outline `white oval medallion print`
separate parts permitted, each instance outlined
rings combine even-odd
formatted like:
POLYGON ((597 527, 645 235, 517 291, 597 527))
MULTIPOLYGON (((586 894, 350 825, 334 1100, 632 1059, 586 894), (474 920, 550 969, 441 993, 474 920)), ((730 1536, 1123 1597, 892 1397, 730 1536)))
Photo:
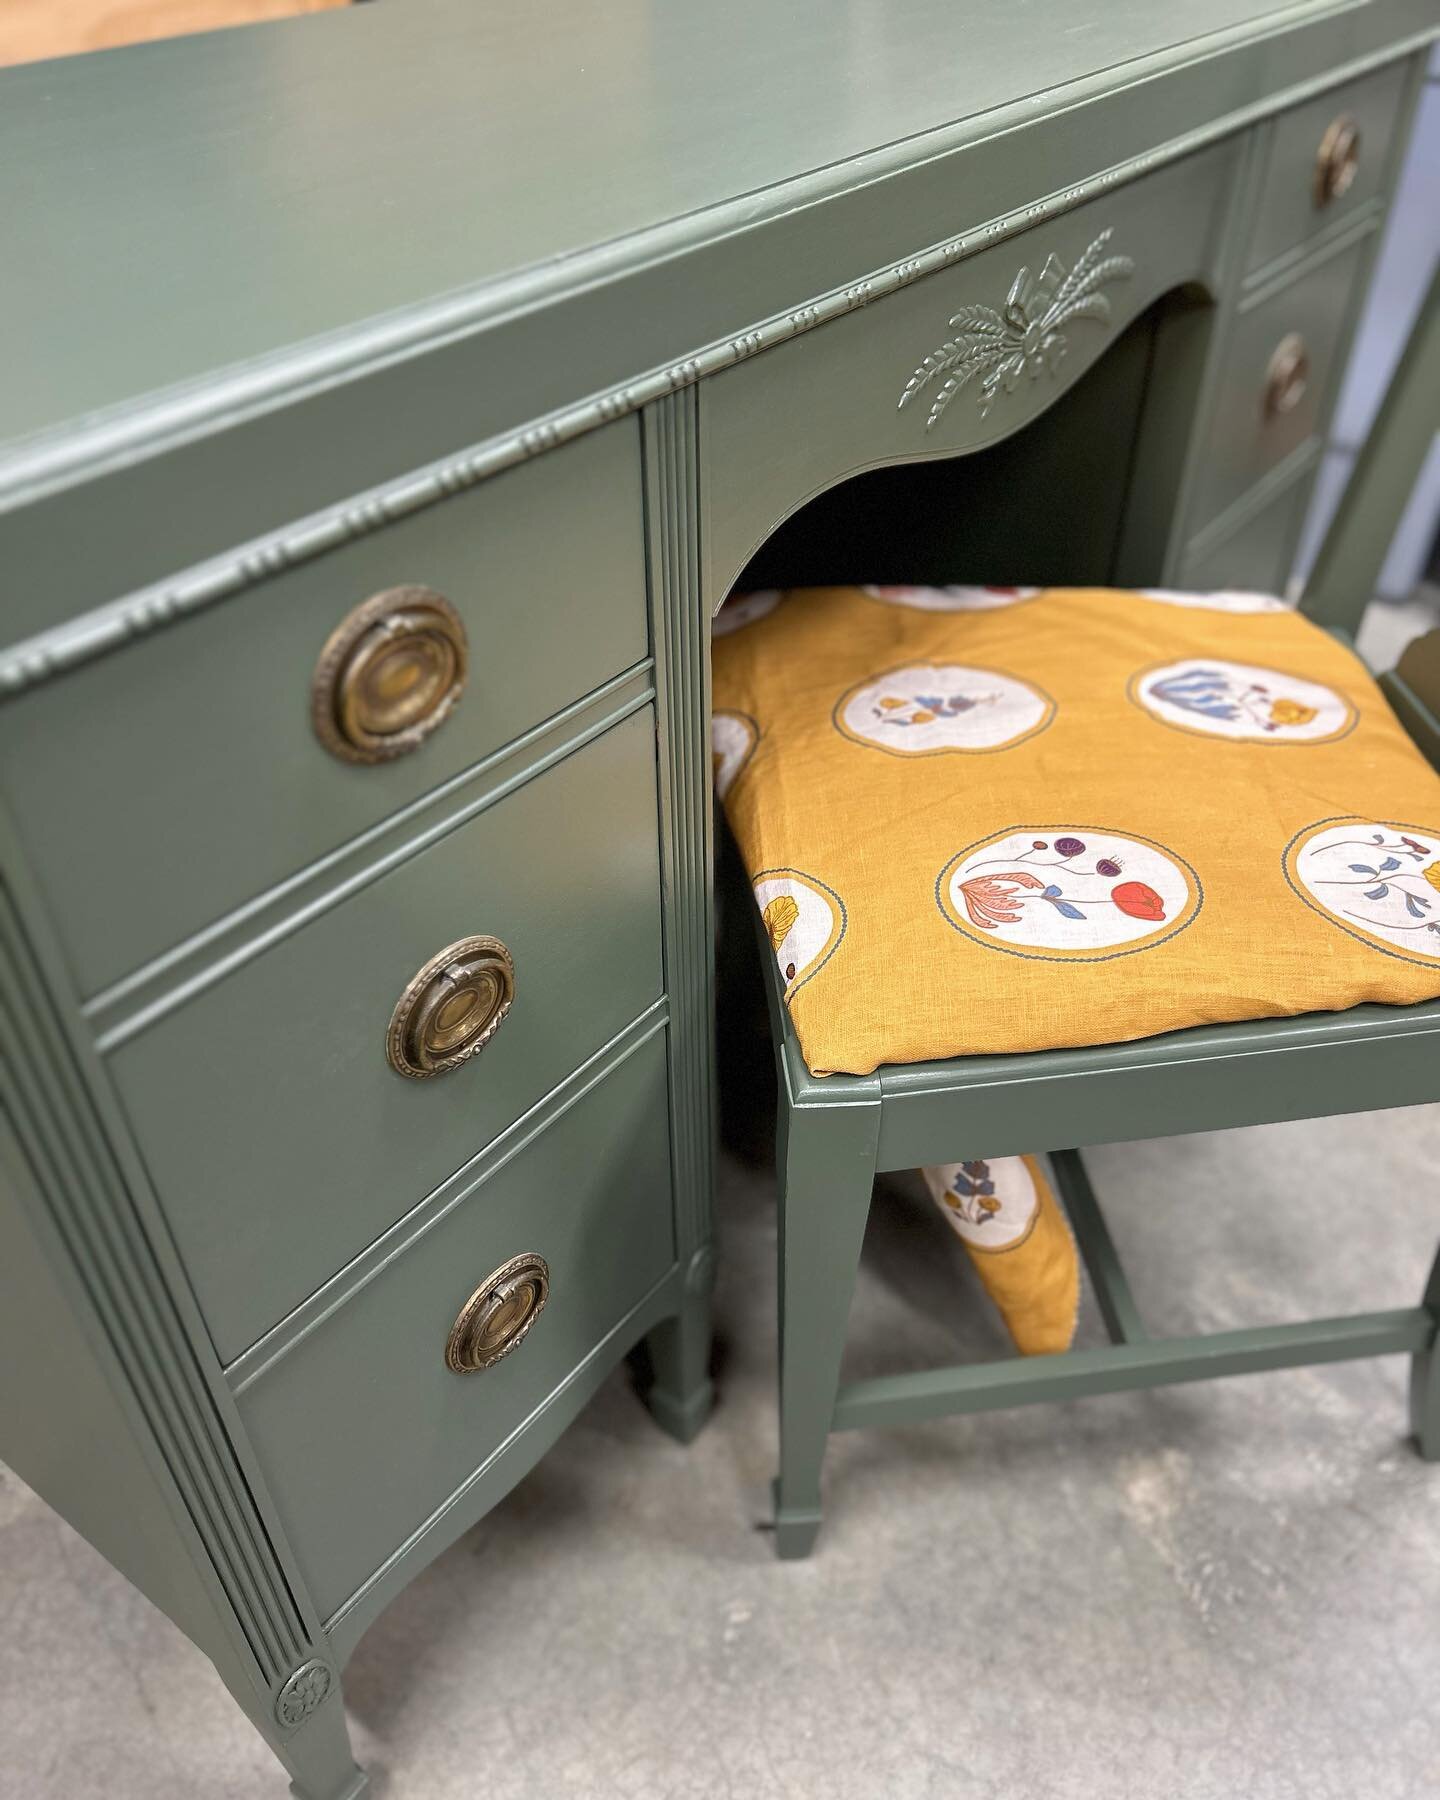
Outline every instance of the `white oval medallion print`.
POLYGON ((1268 668, 1200 656, 1166 664, 1135 675, 1130 685, 1131 697, 1162 722, 1190 732, 1252 742, 1313 744, 1332 741, 1347 734, 1356 723, 1357 711, 1349 701, 1330 688, 1268 668))
POLYGON ((1354 819, 1320 822, 1296 835, 1284 854, 1284 872, 1301 898, 1352 936, 1410 960, 1425 963, 1440 962, 1440 829, 1354 819))
POLYGON ((765 617, 776 609, 783 597, 782 590, 758 590, 753 592, 733 594, 725 601, 712 620, 712 636, 726 636, 765 617))
POLYGON ((1219 590, 1211 592, 1195 592, 1172 590, 1130 590, 1139 597, 1183 608, 1210 610, 1236 614, 1287 612, 1294 610, 1286 600, 1269 594, 1239 590, 1219 590))
POLYGON ((737 776, 748 761, 758 741, 759 731, 755 721, 747 715, 735 712, 720 710, 712 714, 711 733, 713 780, 717 797, 723 801, 737 776))
POLYGON ((960 932, 987 946, 1046 960, 1102 960, 1159 944, 1190 924, 1203 899, 1199 878, 1184 860, 1148 840, 1091 827, 1012 828, 969 847, 944 866, 936 882, 936 898, 943 916, 960 932))
POLYGON ((929 1190, 957 1234, 970 1245, 992 1250, 1011 1249, 1025 1240, 1033 1230, 1038 1215, 1039 1197, 1035 1182, 1023 1158, 1017 1155, 925 1167, 922 1172, 929 1190))
POLYGON ((954 664, 915 664, 877 674, 844 694, 833 712, 837 728, 851 740, 901 756, 991 751, 1014 745, 1049 725, 1055 710, 1053 701, 1038 688, 1000 671, 954 664))
POLYGON ((837 894, 814 878, 790 869, 764 871, 754 879, 753 888, 771 944, 786 987, 786 1000, 822 967, 838 946, 846 926, 845 909, 837 894))
POLYGON ((934 612, 990 611, 1014 605, 1034 597, 1042 591, 1039 587, 985 587, 963 586, 928 587, 918 586, 867 586, 861 589, 868 596, 887 604, 934 612))

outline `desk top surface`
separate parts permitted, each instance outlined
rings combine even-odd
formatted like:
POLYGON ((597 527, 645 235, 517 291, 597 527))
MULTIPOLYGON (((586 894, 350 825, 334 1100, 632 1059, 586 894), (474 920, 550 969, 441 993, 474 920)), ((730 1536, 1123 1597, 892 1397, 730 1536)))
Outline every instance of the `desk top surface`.
POLYGON ((225 369, 246 368, 269 380, 299 345, 316 346, 381 318, 438 335, 577 289, 798 206, 822 202, 902 165, 1053 116, 1100 93, 1121 92, 1245 45, 1273 64, 1291 34, 1321 22, 1358 56, 1440 26, 1437 0, 1109 0, 1101 7, 1019 0, 737 0, 722 10, 695 0, 530 0, 525 6, 479 7, 471 0, 381 0, 351 9, 0 72, 0 210, 6 222, 0 336, 10 349, 0 400, 0 462, 225 369))

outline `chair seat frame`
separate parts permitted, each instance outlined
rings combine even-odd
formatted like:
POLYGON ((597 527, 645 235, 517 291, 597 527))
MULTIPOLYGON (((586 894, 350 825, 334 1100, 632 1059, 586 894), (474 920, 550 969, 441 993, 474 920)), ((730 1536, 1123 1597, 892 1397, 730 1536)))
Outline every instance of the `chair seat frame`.
MULTIPOLYGON (((757 909, 755 916, 778 1074, 780 1468, 775 1487, 776 1548, 784 1559, 808 1555, 821 1520, 820 1472, 830 1432, 1277 1369, 1399 1353, 1411 1355, 1410 1423, 1420 1455, 1440 1459, 1440 1254, 1416 1306, 1172 1339, 1147 1332, 1077 1146, 1112 1143, 1440 1101, 1440 1001, 1200 1027, 1123 1044, 886 1066, 869 1076, 814 1076, 806 1068, 784 999, 783 984, 757 909), (875 1175, 921 1165, 1046 1150, 1111 1343, 1064 1354, 921 1371, 838 1385, 846 1328, 875 1175)), ((1440 277, 1439 270, 1312 573, 1303 610, 1340 635, 1355 626, 1435 428, 1440 404, 1440 277)), ((1440 768, 1440 694, 1407 679, 1406 669, 1430 666, 1421 656, 1382 681, 1396 711, 1421 750, 1440 768)))

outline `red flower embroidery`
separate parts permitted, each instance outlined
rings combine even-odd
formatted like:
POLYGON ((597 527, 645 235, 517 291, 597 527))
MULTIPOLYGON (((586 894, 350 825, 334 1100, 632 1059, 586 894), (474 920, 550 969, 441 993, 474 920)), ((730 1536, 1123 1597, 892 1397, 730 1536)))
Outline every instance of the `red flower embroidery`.
POLYGON ((998 925, 1016 922, 1020 916, 1019 908, 1023 903, 1022 889, 1039 889, 1044 884, 1037 878, 1023 870, 997 875, 971 878, 958 884, 967 913, 973 923, 984 929, 995 929, 998 925))
POLYGON ((1164 904, 1158 893, 1146 884, 1136 881, 1121 883, 1111 891, 1111 899, 1120 910, 1129 916, 1148 921, 1159 921, 1165 918, 1164 904))

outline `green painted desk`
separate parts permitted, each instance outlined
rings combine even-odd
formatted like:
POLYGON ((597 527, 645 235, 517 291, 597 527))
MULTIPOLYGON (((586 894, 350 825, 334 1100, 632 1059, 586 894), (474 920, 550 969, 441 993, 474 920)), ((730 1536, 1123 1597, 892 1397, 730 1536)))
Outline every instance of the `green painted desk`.
POLYGON ((1088 12, 1000 0, 823 0, 710 7, 388 1, 308 19, 15 70, 0 76, 6 376, 0 407, 0 1001, 4 1024, 0 1127, 0 1452, 203 1648, 309 1800, 358 1795, 339 1689, 344 1659, 386 1601, 532 1467, 610 1368, 645 1339, 655 1415, 683 1438, 706 1416, 712 1118, 708 618, 736 579, 1107 580, 1272 587, 1283 581, 1400 155, 1436 0, 1119 0, 1088 12))

